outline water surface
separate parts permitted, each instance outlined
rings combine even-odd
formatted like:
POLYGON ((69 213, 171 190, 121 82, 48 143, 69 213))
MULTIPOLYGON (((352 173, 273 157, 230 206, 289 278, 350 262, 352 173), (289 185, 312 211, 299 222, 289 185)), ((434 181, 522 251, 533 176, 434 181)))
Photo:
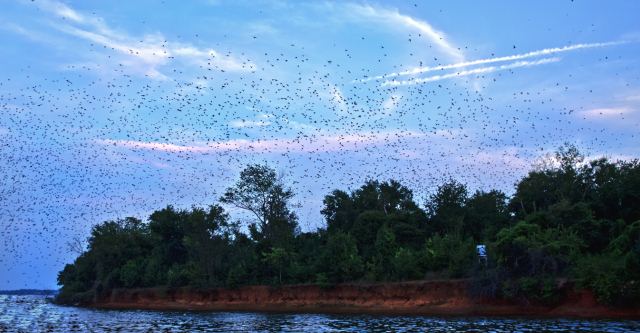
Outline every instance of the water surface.
POLYGON ((210 332, 378 332, 584 332, 640 332, 640 321, 622 320, 537 319, 462 317, 446 318, 411 316, 347 315, 319 314, 279 314, 232 312, 201 313, 195 312, 166 312, 135 310, 98 310, 59 306, 48 303, 43 296, 12 296, 0 295, 0 333, 9 332, 195 332, 203 331, 210 332))

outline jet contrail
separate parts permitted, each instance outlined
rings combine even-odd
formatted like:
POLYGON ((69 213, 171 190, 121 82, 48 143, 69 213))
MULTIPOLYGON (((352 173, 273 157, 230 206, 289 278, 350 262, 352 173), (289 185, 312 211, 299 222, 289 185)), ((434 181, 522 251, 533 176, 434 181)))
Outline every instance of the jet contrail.
POLYGON ((406 71, 390 73, 373 77, 362 79, 354 82, 366 82, 374 80, 378 80, 391 78, 399 76, 420 74, 427 72, 459 68, 483 64, 518 60, 540 56, 572 51, 581 49, 596 48, 618 45, 627 43, 627 41, 615 41, 611 42, 574 44, 562 47, 542 49, 526 53, 499 57, 480 59, 439 66, 431 67, 430 66, 418 67, 406 71))
POLYGON ((535 61, 521 61, 499 66, 493 66, 477 68, 458 72, 415 79, 398 81, 399 80, 388 80, 382 83, 381 86, 391 86, 410 85, 436 81, 452 78, 477 74, 482 74, 515 68, 536 66, 560 61, 561 59, 557 57, 552 58, 545 58, 535 61))

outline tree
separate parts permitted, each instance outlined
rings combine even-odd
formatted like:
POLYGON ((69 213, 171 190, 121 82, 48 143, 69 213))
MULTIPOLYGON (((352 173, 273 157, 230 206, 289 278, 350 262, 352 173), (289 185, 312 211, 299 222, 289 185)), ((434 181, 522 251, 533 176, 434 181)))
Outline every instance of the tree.
POLYGON ((362 276, 363 268, 363 264, 362 260, 358 254, 356 243, 352 237, 345 233, 338 231, 328 236, 327 243, 323 250, 321 260, 319 274, 324 274, 332 284, 346 281, 354 281, 362 276))
POLYGON ((426 205, 430 220, 430 232, 437 233, 443 234, 449 232, 458 232, 462 231, 465 214, 464 207, 468 193, 465 185, 454 180, 450 180, 438 187, 436 193, 431 195, 426 205))
POLYGON ((620 180, 621 188, 621 193, 620 204, 621 208, 620 217, 628 223, 633 223, 636 221, 640 220, 640 161, 636 159, 636 160, 625 162, 620 162, 621 182, 620 180))
POLYGON ((369 261, 375 254, 375 243, 378 231, 385 223, 387 219, 383 213, 379 211, 369 210, 361 213, 353 223, 353 228, 349 231, 349 235, 353 235, 360 255, 365 261, 369 261))
POLYGON ((233 187, 229 187, 221 198, 220 201, 247 211, 253 215, 257 222, 248 225, 253 239, 259 242, 264 242, 265 249, 273 246, 286 248, 290 246, 292 240, 297 232, 298 227, 296 214, 288 209, 288 202, 293 196, 293 192, 285 186, 274 170, 265 165, 249 165, 241 172, 239 181, 233 187))
POLYGON ((467 201, 465 207, 466 214, 464 222, 464 226, 463 230, 465 235, 469 235, 477 242, 494 239, 499 230, 509 225, 510 218, 506 195, 500 191, 495 190, 488 192, 476 191, 467 201))
POLYGON ((338 230, 358 236, 358 247, 364 257, 368 257, 378 229, 386 222, 391 229, 400 243, 416 248, 420 247, 424 239, 426 224, 426 213, 413 201, 413 192, 395 180, 391 180, 383 182, 368 180, 363 186, 349 194, 343 191, 336 190, 324 198, 324 207, 321 212, 325 216, 327 223, 327 230, 330 234, 338 230))
POLYGON ((278 283, 282 285, 282 273, 286 266, 289 262, 289 253, 283 248, 277 247, 273 247, 267 252, 263 252, 263 260, 278 271, 278 283))
POLYGON ((358 214, 358 210, 355 206, 355 204, 349 194, 340 190, 334 190, 330 194, 325 196, 323 200, 324 207, 321 211, 325 218, 327 226, 327 230, 331 232, 340 230, 346 232, 351 230, 354 221, 358 214))
POLYGON ((558 228, 543 228, 539 225, 522 221, 511 227, 505 228, 498 233, 497 239, 494 245, 496 260, 499 267, 504 273, 504 279, 502 283, 502 293, 509 298, 531 300, 546 303, 557 301, 558 295, 556 279, 569 276, 571 264, 575 261, 583 246, 582 240, 575 233, 558 228))
POLYGON ((443 273, 447 277, 459 278, 465 276, 468 272, 472 265, 476 256, 475 245, 471 238, 464 238, 458 233, 449 233, 444 235, 437 234, 426 240, 423 250, 423 264, 428 271, 443 273))
POLYGON ((391 278, 393 257, 397 249, 397 246, 394 233, 392 231, 387 225, 384 225, 378 229, 375 242, 375 254, 371 263, 373 267, 373 279, 386 280, 391 278))
POLYGON ((569 143, 565 143, 559 147, 555 153, 555 157, 559 165, 560 169, 566 173, 575 172, 578 167, 578 165, 584 161, 584 156, 575 145, 569 143))
POLYGON ((187 250, 183 243, 183 239, 185 235, 185 229, 186 223, 184 223, 185 213, 177 210, 170 206, 154 212, 149 216, 149 228, 158 245, 154 250, 158 259, 160 264, 167 270, 174 264, 182 264, 186 261, 187 255, 187 250))
POLYGON ((613 240, 605 251, 582 257, 579 261, 576 268, 576 277, 581 286, 592 290, 600 303, 623 306, 633 306, 640 302, 640 259, 640 220, 627 226, 620 235, 613 240))
POLYGON ((79 256, 80 255, 85 252, 86 248, 86 243, 82 238, 78 236, 74 236, 70 240, 66 242, 67 247, 69 251, 79 256))
POLYGON ((196 280, 191 283, 203 286, 220 285, 227 279, 225 272, 229 263, 227 260, 228 256, 230 239, 234 230, 234 226, 228 222, 228 216, 224 211, 222 207, 218 205, 211 205, 207 210, 200 208, 193 208, 190 213, 184 215, 184 232, 183 243, 186 249, 188 257, 188 261, 192 264, 192 272, 196 275, 191 277, 196 280))
POLYGON ((556 184, 550 171, 532 171, 523 179, 517 184, 515 193, 510 202, 510 209, 518 218, 522 218, 528 214, 534 213, 547 207, 557 200, 555 194, 556 184))
POLYGON ((558 148, 555 153, 553 165, 543 169, 529 172, 529 174, 517 184, 516 192, 511 200, 510 207, 511 211, 521 220, 525 215, 543 211, 558 201, 565 200, 571 203, 575 203, 584 200, 588 189, 583 178, 580 174, 580 165, 583 161, 584 157, 574 145, 566 144, 558 148))
POLYGON ((420 278, 423 273, 418 261, 418 257, 417 252, 407 248, 399 248, 392 259, 393 275, 394 279, 402 280, 415 279, 420 278))

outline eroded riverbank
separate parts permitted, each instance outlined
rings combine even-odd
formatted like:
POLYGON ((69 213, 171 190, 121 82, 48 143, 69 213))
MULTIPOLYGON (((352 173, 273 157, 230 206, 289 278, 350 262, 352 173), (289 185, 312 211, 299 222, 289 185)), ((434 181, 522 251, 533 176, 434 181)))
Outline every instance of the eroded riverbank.
POLYGON ((345 284, 324 288, 313 285, 294 285, 277 287, 267 286, 249 286, 236 289, 209 289, 205 290, 183 289, 115 289, 111 294, 87 305, 94 308, 118 309, 185 310, 208 311, 244 311, 314 313, 352 313, 469 316, 522 316, 545 317, 606 318, 640 318, 640 308, 624 309, 607 307, 597 304, 592 294, 586 291, 566 290, 560 302, 553 306, 547 306, 508 302, 494 299, 482 299, 470 297, 466 280, 447 280, 445 281, 426 281, 374 284, 345 284))

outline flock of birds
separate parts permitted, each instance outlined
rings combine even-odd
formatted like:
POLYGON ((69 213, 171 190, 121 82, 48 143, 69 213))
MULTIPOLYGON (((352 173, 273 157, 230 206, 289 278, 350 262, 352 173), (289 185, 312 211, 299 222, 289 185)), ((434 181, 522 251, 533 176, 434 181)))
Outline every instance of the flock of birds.
MULTIPOLYGON (((532 160, 567 140, 582 138, 581 146, 597 152, 623 143, 623 137, 610 136, 606 128, 579 120, 570 106, 555 101, 554 97, 571 90, 572 77, 555 77, 553 85, 520 84, 518 89, 510 87, 521 72, 514 70, 406 86, 382 86, 380 80, 362 80, 379 75, 366 64, 389 63, 395 51, 378 41, 362 36, 357 47, 367 49, 368 60, 343 45, 330 45, 326 54, 309 52, 304 46, 292 43, 275 52, 261 52, 253 59, 245 54, 229 52, 216 57, 242 59, 240 71, 229 71, 213 56, 192 68, 167 65, 169 79, 159 80, 135 74, 118 58, 98 66, 73 65, 53 77, 43 77, 26 65, 18 77, 0 77, 0 250, 0 266, 23 265, 25 274, 45 262, 51 262, 49 272, 60 270, 62 262, 71 258, 64 244, 73 237, 85 237, 93 223, 133 215, 144 218, 146 213, 169 204, 184 207, 214 203, 247 163, 266 163, 280 171, 296 193, 296 204, 303 230, 323 225, 319 212, 323 196, 335 189, 354 189, 368 178, 383 180, 397 179, 416 192, 418 201, 423 202, 427 192, 450 177, 468 184, 471 190, 498 188, 507 191, 530 169, 532 160)), ((446 60, 419 50, 409 55, 417 67, 427 63, 446 64, 446 60)), ((407 34, 406 42, 421 50, 422 35, 407 34)), ((89 42, 87 47, 102 55, 118 51, 89 42)))

